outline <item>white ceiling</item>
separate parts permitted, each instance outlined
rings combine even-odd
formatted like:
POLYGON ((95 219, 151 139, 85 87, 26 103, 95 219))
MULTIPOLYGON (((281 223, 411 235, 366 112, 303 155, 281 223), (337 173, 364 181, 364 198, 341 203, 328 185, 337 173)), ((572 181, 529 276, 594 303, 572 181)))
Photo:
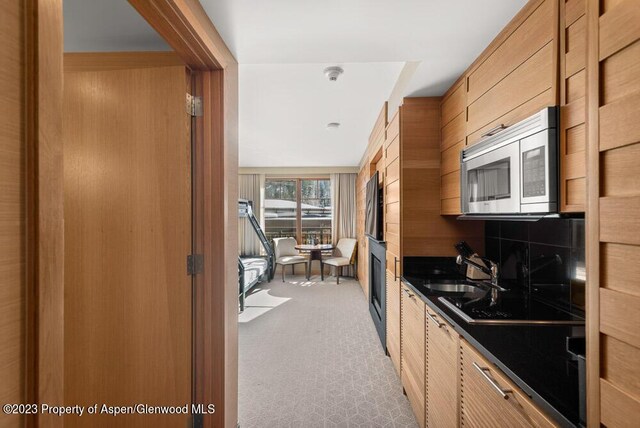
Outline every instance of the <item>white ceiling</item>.
POLYGON ((407 61, 422 61, 404 90, 404 96, 441 96, 524 4, 527 0, 326 0, 322 1, 302 0, 200 0, 203 6, 240 64, 240 166, 324 166, 357 165, 366 147, 368 136, 383 102, 388 99, 403 63, 407 61), (344 64, 345 74, 334 86, 323 80, 322 68, 334 64, 344 64), (341 121, 341 129, 328 133, 323 126, 330 121, 341 121))
MULTIPOLYGON (((526 0, 431 0, 201 0, 202 5, 240 63, 240 165, 245 167, 356 166, 363 154, 371 128, 384 101, 388 99, 405 61, 420 61, 419 65, 403 90, 403 96, 437 96, 442 94, 526 2, 526 0), (336 83, 330 84, 321 72, 328 65, 342 65, 346 72, 336 83), (332 132, 325 129, 326 123, 340 121, 341 128, 332 132)), ((168 46, 125 0, 64 0, 65 51, 170 50, 168 46)))
POLYGON ((400 61, 377 63, 352 63, 340 64, 346 72, 335 82, 329 82, 322 72, 328 64, 244 64, 240 64, 240 104, 239 119, 240 141, 239 155, 240 165, 245 167, 353 166, 358 164, 366 146, 370 130, 403 65, 400 61), (337 122, 342 124, 338 130, 326 130, 326 123, 337 122))

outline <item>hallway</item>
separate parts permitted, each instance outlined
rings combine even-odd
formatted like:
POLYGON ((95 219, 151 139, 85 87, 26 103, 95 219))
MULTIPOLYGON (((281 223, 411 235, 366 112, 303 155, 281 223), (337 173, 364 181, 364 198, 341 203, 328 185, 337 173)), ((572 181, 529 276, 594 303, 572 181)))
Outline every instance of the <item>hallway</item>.
POLYGON ((302 276, 294 276, 283 283, 278 279, 260 285, 247 299, 247 307, 239 318, 239 420, 241 428, 267 427, 412 427, 417 425, 390 359, 385 356, 374 328, 362 290, 356 281, 344 279, 336 286, 334 276, 321 283, 318 276, 307 282, 302 276))

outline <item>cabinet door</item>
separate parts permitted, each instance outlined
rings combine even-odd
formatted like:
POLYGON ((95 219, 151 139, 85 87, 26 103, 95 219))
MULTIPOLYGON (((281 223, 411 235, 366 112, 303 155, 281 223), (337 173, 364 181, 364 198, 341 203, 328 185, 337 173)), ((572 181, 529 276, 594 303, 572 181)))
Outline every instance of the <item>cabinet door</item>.
POLYGON ((470 427, 507 426, 514 428, 519 427, 552 427, 557 426, 541 412, 525 394, 492 364, 486 360, 464 340, 460 340, 461 360, 461 394, 460 407, 461 426, 470 427))
POLYGON ((401 359, 400 314, 400 286, 399 281, 389 269, 386 272, 387 279, 386 284, 387 287, 386 292, 386 326, 387 330, 386 334, 387 350, 398 375, 401 376, 401 359))
POLYGON ((458 374, 459 336, 448 323, 428 307, 426 309, 427 341, 427 383, 427 426, 442 428, 457 427, 459 418, 458 395, 458 374))
POLYGON ((401 375, 402 383, 420 427, 425 427, 425 308, 425 304, 410 290, 403 283, 402 288, 401 330, 402 342, 402 371, 401 375))

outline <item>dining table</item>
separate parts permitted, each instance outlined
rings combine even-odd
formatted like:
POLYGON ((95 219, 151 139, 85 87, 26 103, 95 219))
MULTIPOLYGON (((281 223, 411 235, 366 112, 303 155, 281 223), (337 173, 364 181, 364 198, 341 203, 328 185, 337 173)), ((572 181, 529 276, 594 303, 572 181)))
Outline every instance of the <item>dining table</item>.
MULTIPOLYGON (((309 261, 307 265, 307 279, 310 279, 311 265, 314 260, 322 261, 322 253, 330 251, 336 247, 332 244, 299 244, 295 246, 295 249, 301 252, 309 253, 309 261)), ((320 266, 322 270, 322 262, 320 266)))

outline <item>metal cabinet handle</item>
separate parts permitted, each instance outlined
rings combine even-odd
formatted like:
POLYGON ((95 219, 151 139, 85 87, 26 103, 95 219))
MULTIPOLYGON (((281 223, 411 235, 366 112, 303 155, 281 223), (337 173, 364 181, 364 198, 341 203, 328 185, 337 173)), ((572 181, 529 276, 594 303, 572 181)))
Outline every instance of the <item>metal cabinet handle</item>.
POLYGON ((485 367, 481 367, 475 362, 473 362, 473 365, 490 384, 505 400, 509 398, 509 394, 513 392, 511 389, 504 389, 490 376, 486 373, 491 370, 485 367))
POLYGON ((397 273, 397 262, 399 261, 397 257, 394 256, 394 280, 398 280, 399 278, 399 277, 397 273))
POLYGON ((444 326, 444 324, 438 321, 436 317, 432 314, 427 311, 426 310, 426 314, 431 321, 439 328, 445 327, 444 326))
POLYGON ((500 131, 507 128, 508 127, 503 124, 501 124, 489 130, 483 134, 482 133, 481 138, 488 137, 486 136, 491 136, 500 131))

